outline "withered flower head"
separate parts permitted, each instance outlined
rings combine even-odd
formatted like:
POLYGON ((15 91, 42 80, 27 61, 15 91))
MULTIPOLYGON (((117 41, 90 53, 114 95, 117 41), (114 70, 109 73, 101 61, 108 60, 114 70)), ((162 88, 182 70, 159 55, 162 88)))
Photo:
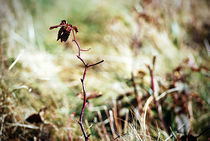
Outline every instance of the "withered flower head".
POLYGON ((62 43, 63 40, 64 42, 67 41, 68 38, 70 34, 71 30, 69 31, 66 30, 66 27, 63 26, 63 28, 62 26, 58 32, 57 41, 60 39, 62 43))
MULTIPOLYGON (((58 32, 57 41, 60 40, 61 40, 61 42, 65 41, 63 42, 67 41, 68 38, 71 32, 71 30, 73 30, 77 33, 78 32, 78 28, 75 26, 70 25, 72 24, 68 24, 66 20, 62 20, 60 24, 58 25, 52 26, 48 29, 52 30, 52 29, 60 27, 59 31, 58 32)), ((75 40, 75 37, 74 38, 75 40)))

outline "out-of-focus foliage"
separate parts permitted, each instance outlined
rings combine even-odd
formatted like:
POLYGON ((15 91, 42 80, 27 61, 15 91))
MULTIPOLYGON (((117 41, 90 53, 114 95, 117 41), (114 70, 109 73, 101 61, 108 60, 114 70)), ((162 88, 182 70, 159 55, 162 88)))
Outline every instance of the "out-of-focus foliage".
MULTIPOLYGON (((99 98, 90 100, 84 116, 85 127, 91 135, 89 140, 99 140, 99 137, 106 141, 115 138, 125 140, 143 140, 168 139, 173 140, 190 135, 195 137, 209 127, 209 110, 210 99, 209 95, 210 87, 209 63, 210 25, 210 5, 208 0, 197 1, 193 0, 184 1, 180 0, 173 1, 165 0, 158 0, 154 1, 148 0, 133 0, 129 1, 119 0, 114 1, 90 0, 86 1, 82 0, 0 0, 0 100, 0 139, 5 140, 11 139, 28 140, 45 139, 68 140, 67 130, 69 130, 72 138, 77 141, 83 136, 77 121, 81 109, 82 101, 78 96, 81 91, 80 79, 83 72, 82 63, 76 59, 77 48, 71 41, 73 36, 65 43, 56 42, 57 30, 50 31, 48 27, 60 23, 64 18, 69 23, 78 27, 79 31, 76 35, 78 41, 83 49, 92 48, 88 53, 82 52, 85 60, 92 62, 103 59, 104 63, 89 70, 86 79, 86 88, 89 93, 103 94, 99 98), (150 74, 145 64, 151 65, 153 56, 157 56, 154 72, 156 89, 166 127, 165 131, 161 126, 161 121, 155 104, 152 99, 152 90, 150 84, 150 74), (42 119, 37 123, 30 123, 25 120, 30 116, 42 119), (176 90, 170 93, 171 88, 176 90), (137 98, 140 98, 141 104, 137 98)), ((201 140, 207 140, 209 131, 197 138, 201 140)))

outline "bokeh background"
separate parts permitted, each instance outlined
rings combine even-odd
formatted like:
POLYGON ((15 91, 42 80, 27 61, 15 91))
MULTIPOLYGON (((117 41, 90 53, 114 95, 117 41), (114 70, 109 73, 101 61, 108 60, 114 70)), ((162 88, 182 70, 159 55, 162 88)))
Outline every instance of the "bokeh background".
MULTIPOLYGON (((157 139, 164 140, 174 140, 182 136, 187 137, 187 135, 197 136, 204 131, 209 128, 209 109, 210 99, 209 95, 210 87, 209 61, 210 39, 210 4, 208 0, 132 0, 128 1, 120 0, 91 0, 87 1, 83 0, 0 0, 0 76, 1 118, 0 135, 3 140, 13 139, 18 140, 67 140, 70 134, 74 141, 82 138, 82 133, 77 122, 83 101, 78 96, 82 89, 80 80, 84 69, 77 57, 77 47, 72 41, 72 34, 66 43, 56 42, 58 29, 49 30, 50 26, 56 25, 65 19, 69 23, 78 27, 79 31, 76 35, 77 40, 83 49, 92 48, 87 52, 82 52, 82 57, 88 62, 93 63, 104 59, 105 62, 88 70, 85 83, 86 91, 90 93, 101 94, 99 98, 91 99, 85 111, 84 121, 91 140, 112 140, 117 134, 122 135, 116 140, 153 140, 157 139), (165 96, 159 102, 162 107, 163 116, 167 126, 166 130, 160 127, 161 120, 152 101, 145 120, 143 112, 138 111, 138 102, 136 97, 140 97, 142 109, 144 112, 147 100, 153 95, 150 85, 150 74, 146 65, 152 65, 153 56, 156 56, 156 60, 154 73, 157 91, 158 95, 172 88, 179 88, 179 91, 165 96), (26 122, 26 118, 47 106, 41 124, 34 124, 26 122), (113 117, 114 134, 110 124, 113 117), (105 126, 106 132, 100 129, 105 126), (100 118, 100 111, 102 115, 102 122, 100 118), (109 111, 107 115, 105 108, 109 111)), ((205 140, 209 137, 205 133, 197 139, 205 140)))

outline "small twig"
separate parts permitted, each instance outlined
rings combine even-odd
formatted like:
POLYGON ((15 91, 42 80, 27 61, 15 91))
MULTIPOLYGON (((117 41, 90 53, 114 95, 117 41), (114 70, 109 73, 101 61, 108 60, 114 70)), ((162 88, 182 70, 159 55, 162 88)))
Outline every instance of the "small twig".
POLYGON ((11 126, 15 126, 27 128, 34 129, 41 129, 39 127, 32 125, 23 124, 17 123, 7 123, 7 125, 11 126))
POLYGON ((135 95, 138 105, 138 107, 140 114, 143 112, 142 108, 142 104, 141 99, 138 94, 137 87, 136 89, 136 84, 133 73, 131 73, 131 79, 134 90, 135 95))
MULTIPOLYGON (((91 130, 90 129, 92 125, 89 126, 89 123, 87 119, 85 119, 85 123, 88 128, 88 130, 87 128, 89 134, 88 137, 91 133, 91 130)), ((93 140, 91 138, 90 136, 90 140, 93 140)))
POLYGON ((129 111, 127 109, 125 120, 124 129, 124 133, 127 133, 128 123, 129 115, 129 111))
MULTIPOLYGON (((143 109, 144 109, 144 123, 143 121, 144 126, 144 130, 146 130, 146 117, 147 111, 151 102, 153 101, 154 97, 152 96, 150 96, 147 100, 143 109)), ((164 92, 159 96, 158 95, 157 100, 159 100, 168 94, 171 93, 182 90, 182 88, 172 88, 174 89, 170 89, 164 92)))
POLYGON ((161 94, 157 97, 157 100, 159 100, 167 95, 167 94, 178 91, 180 91, 184 88, 178 87, 174 88, 173 88, 166 91, 161 94))
POLYGON ((67 127, 67 132, 68 140, 71 141, 72 141, 72 140, 69 128, 71 122, 76 113, 77 112, 75 112, 71 114, 69 118, 69 121, 67 127))
POLYGON ((102 140, 104 137, 103 133, 102 135, 101 127, 100 129, 96 123, 95 128, 97 129, 98 133, 98 134, 102 140))
MULTIPOLYGON (((165 141, 169 140, 172 136, 175 136, 173 134, 175 133, 172 132, 169 137, 164 140, 165 141)), ((181 125, 178 129, 178 130, 182 129, 185 125, 184 123, 183 125, 181 125)))
POLYGON ((109 112, 106 106, 104 106, 104 108, 107 118, 108 116, 109 123, 111 130, 113 138, 115 138, 117 135, 115 133, 113 122, 113 115, 111 109, 109 112))
POLYGON ((78 122, 80 126, 82 131, 85 138, 85 141, 88 141, 88 137, 85 131, 82 120, 83 118, 85 108, 86 104, 86 99, 87 101, 86 97, 86 93, 84 85, 84 80, 86 75, 87 67, 86 63, 83 61, 84 60, 80 58, 81 61, 84 62, 85 66, 85 69, 83 74, 83 78, 81 79, 83 94, 83 105, 81 110, 80 117, 78 122))
POLYGON ((83 66, 87 66, 87 65, 84 61, 80 56, 77 56, 79 60, 80 58, 81 62, 85 65, 83 66))
POLYGON ((210 126, 209 126, 201 132, 198 136, 195 137, 199 138, 201 135, 205 134, 209 129, 210 131, 210 126))
POLYGON ((99 120, 101 124, 102 130, 106 140, 108 141, 109 139, 106 128, 103 122, 102 116, 100 111, 98 111, 98 114, 99 120))
POLYGON ((20 59, 24 52, 24 51, 25 50, 21 51, 13 63, 10 65, 8 70, 10 71, 20 59))
POLYGON ((88 65, 88 67, 91 67, 99 64, 105 61, 103 60, 100 61, 94 64, 88 65))
POLYGON ((119 132, 121 135, 121 128, 118 118, 117 105, 115 99, 113 102, 114 107, 113 105, 113 112, 114 122, 118 133, 119 132))
POLYGON ((1 120, 0 135, 1 137, 3 133, 3 127, 5 123, 4 124, 5 118, 8 116, 5 114, 3 115, 2 115, 0 120, 1 120))
POLYGON ((155 66, 156 56, 154 56, 153 59, 152 65, 153 63, 152 68, 148 65, 147 66, 148 70, 149 69, 151 80, 151 86, 153 94, 154 102, 156 106, 158 113, 161 123, 162 128, 166 131, 167 131, 167 128, 166 128, 162 113, 161 105, 160 105, 158 100, 157 99, 155 93, 156 95, 156 91, 154 81, 154 74, 153 74, 155 66))
MULTIPOLYGON (((88 50, 82 49, 81 48, 76 40, 75 39, 71 41, 75 42, 78 48, 78 55, 80 58, 80 52, 83 51, 88 51, 92 48, 86 49, 88 50)), ((73 33, 74 33, 74 32, 73 31, 73 33)))
POLYGON ((207 39, 204 39, 204 44, 206 48, 208 55, 210 55, 210 45, 207 39))
POLYGON ((114 139, 115 138, 118 136, 115 132, 114 125, 114 120, 113 111, 111 110, 109 110, 110 119, 109 123, 110 122, 111 131, 114 139))

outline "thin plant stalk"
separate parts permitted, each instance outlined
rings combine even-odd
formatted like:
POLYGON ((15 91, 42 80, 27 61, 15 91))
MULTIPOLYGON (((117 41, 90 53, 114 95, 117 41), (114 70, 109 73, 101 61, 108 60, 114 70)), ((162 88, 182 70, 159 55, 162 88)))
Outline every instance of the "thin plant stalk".
POLYGON ((88 141, 89 135, 88 136, 84 128, 83 122, 83 118, 84 112, 86 105, 87 101, 85 87, 85 79, 87 71, 89 67, 92 67, 101 63, 105 61, 103 60, 98 62, 94 64, 90 64, 90 65, 83 60, 80 56, 80 51, 82 51, 77 41, 76 40, 72 40, 76 43, 77 47, 78 45, 79 53, 77 57, 83 64, 85 68, 84 69, 83 76, 81 80, 82 85, 83 97, 83 105, 81 110, 80 117, 78 122, 80 126, 85 139, 85 141, 88 141))
MULTIPOLYGON (((61 32, 65 31, 64 30, 69 32, 69 35, 72 30, 73 34, 73 40, 72 40, 76 45, 78 48, 78 53, 77 58, 82 62, 84 66, 84 70, 83 75, 81 81, 82 85, 83 97, 83 105, 81 110, 80 117, 78 122, 80 126, 85 139, 85 141, 88 141, 89 135, 87 135, 87 134, 84 127, 83 123, 83 119, 84 111, 86 106, 87 100, 85 88, 85 79, 87 71, 89 67, 92 67, 101 63, 105 61, 103 60, 98 62, 94 64, 90 64, 90 65, 84 61, 81 57, 81 51, 89 51, 90 49, 90 48, 86 50, 82 49, 77 41, 75 35, 75 31, 76 33, 78 32, 78 28, 75 26, 70 25, 72 24, 68 24, 65 20, 61 20, 63 21, 58 25, 52 26, 49 28, 51 30, 58 27, 65 27, 65 29, 62 29, 61 32)), ((66 40, 64 37, 63 41, 61 36, 60 39, 61 37, 61 42, 66 40)), ((71 137, 69 137, 69 140, 71 140, 71 137)), ((67 35, 66 34, 68 40, 68 33, 67 35)), ((59 37, 59 33, 58 36, 59 37)), ((57 39, 59 40, 59 38, 57 39)), ((60 31, 59 32, 60 34, 60 31)))
POLYGON ((160 119, 161 123, 161 127, 166 131, 167 131, 167 129, 165 125, 165 123, 163 117, 161 105, 160 105, 158 100, 157 99, 155 94, 156 94, 155 84, 154 83, 154 70, 155 64, 156 56, 153 57, 153 61, 152 65, 153 63, 152 69, 148 64, 147 66, 149 70, 151 79, 151 87, 152 89, 154 102, 156 106, 158 113, 158 115, 160 119))
POLYGON ((134 91, 135 96, 137 101, 138 107, 140 114, 143 113, 142 104, 140 96, 139 97, 138 93, 135 80, 133 73, 131 73, 131 79, 134 91))

